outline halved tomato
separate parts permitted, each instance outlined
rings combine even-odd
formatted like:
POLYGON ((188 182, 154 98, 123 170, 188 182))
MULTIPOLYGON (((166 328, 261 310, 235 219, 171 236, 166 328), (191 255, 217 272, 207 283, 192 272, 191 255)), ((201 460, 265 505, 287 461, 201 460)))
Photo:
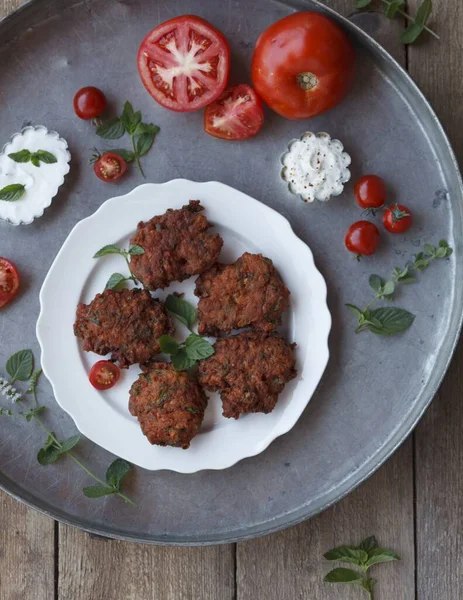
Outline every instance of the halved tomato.
POLYGON ((264 114, 261 102, 252 88, 245 84, 240 84, 227 89, 216 101, 208 105, 205 110, 204 121, 204 128, 207 133, 215 137, 232 140, 242 140, 255 136, 262 127, 264 120, 264 114))
POLYGON ((170 20, 156 27, 144 39, 138 52, 138 70, 143 83, 147 90, 158 103, 171 110, 180 112, 193 111, 200 109, 216 99, 224 90, 228 81, 230 65, 230 52, 228 43, 223 34, 202 18, 192 15, 184 15, 170 20))
POLYGON ((120 377, 120 370, 112 361, 101 360, 94 364, 89 375, 89 379, 92 386, 99 390, 106 390, 111 388, 116 384, 120 377))
POLYGON ((0 257, 0 309, 15 297, 19 289, 20 279, 18 271, 13 263, 8 259, 0 257))
POLYGON ((94 171, 96 175, 101 181, 108 182, 114 182, 119 180, 125 173, 127 169, 127 162, 118 154, 110 152, 106 152, 97 159, 94 165, 94 171))

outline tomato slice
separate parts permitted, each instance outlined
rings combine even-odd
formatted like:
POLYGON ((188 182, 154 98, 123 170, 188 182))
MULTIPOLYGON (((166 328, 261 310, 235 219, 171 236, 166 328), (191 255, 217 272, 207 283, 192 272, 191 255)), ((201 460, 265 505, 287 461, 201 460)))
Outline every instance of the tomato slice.
POLYGON ((106 182, 114 182, 120 179, 125 173, 127 169, 127 162, 118 154, 109 152, 102 155, 94 164, 94 172, 99 179, 106 182))
POLYGON ((216 99, 224 90, 228 81, 230 65, 230 52, 228 43, 224 35, 205 20, 193 15, 185 15, 170 20, 153 29, 143 40, 138 53, 138 70, 143 83, 147 90, 158 103, 171 110, 180 112, 193 111, 200 109, 216 99))
POLYGON ((242 140, 255 136, 262 127, 264 120, 264 114, 261 102, 252 88, 245 84, 240 84, 227 89, 216 101, 208 105, 205 110, 204 121, 204 128, 207 133, 211 135, 222 139, 237 140, 242 140))
POLYGON ((116 384, 120 377, 120 370, 112 361, 101 360, 94 364, 89 375, 89 380, 93 387, 99 390, 106 390, 111 388, 116 384))
POLYGON ((5 258, 0 257, 0 309, 14 298, 18 292, 20 284, 20 277, 17 269, 11 261, 5 258))

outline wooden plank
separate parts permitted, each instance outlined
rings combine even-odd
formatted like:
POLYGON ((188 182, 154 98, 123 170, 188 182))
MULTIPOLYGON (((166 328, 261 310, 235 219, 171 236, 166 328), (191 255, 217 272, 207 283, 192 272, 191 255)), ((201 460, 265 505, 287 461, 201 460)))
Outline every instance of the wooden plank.
MULTIPOLYGON (((269 600, 291 600, 307 598, 312 600, 359 599, 359 590, 345 586, 342 590, 335 586, 323 583, 323 575, 333 566, 323 559, 323 553, 334 546, 342 544, 359 543, 362 538, 373 534, 377 536, 381 544, 394 549, 402 555, 402 563, 381 565, 372 574, 379 579, 375 600, 412 600, 415 596, 414 565, 413 464, 412 442, 411 438, 374 477, 355 492, 317 518, 286 531, 259 540, 238 544, 237 551, 237 600, 253 600, 260 597, 269 600)), ((375 36, 401 63, 405 64, 405 51, 398 37, 403 24, 401 20, 392 23, 378 16, 368 18, 368 24, 373 23, 375 36)), ((353 11, 353 2, 349 0, 330 0, 327 4, 349 16, 353 11)), ((361 27, 367 23, 366 17, 356 16, 353 20, 361 27)))
POLYGON ((194 548, 174 548, 147 546, 92 537, 85 533, 69 526, 60 526, 59 562, 59 577, 58 598, 64 600, 94 600, 108 598, 115 600, 230 600, 235 599, 234 564, 234 545, 194 548))
MULTIPOLYGON (((461 343, 451 368, 439 393, 416 431, 416 502, 418 599, 446 598, 463 598, 463 565, 461 554, 463 536, 461 529, 463 518, 463 439, 462 430, 463 416, 462 389, 463 367, 463 348, 461 343)), ((463 36, 463 5, 461 0, 434 0, 434 18, 431 24, 443 38, 439 41, 425 35, 421 41, 409 48, 409 71, 433 105, 449 135, 461 165, 463 161, 463 117, 461 80, 463 75, 461 40, 463 36)), ((409 1, 411 13, 416 10, 417 1, 409 1)))

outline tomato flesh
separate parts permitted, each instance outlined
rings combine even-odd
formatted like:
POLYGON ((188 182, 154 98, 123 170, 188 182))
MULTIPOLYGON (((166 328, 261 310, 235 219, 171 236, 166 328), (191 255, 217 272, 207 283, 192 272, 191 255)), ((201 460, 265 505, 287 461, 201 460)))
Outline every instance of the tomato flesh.
POLYGON ((18 270, 10 260, 0 257, 0 308, 1 308, 11 301, 15 297, 18 292, 20 284, 20 278, 18 270))
POLYGON ((412 213, 405 205, 396 204, 386 209, 383 215, 383 224, 388 231, 392 233, 405 233, 411 228, 413 221, 412 213))
POLYGON ((106 182, 114 182, 120 179, 125 173, 127 169, 127 163, 121 156, 115 153, 105 153, 94 163, 94 172, 99 179, 106 182))
POLYGON ((380 233, 377 227, 372 223, 368 221, 358 221, 350 226, 345 237, 345 245, 348 250, 358 255, 371 255, 375 253, 379 245, 380 233))
POLYGON ((99 390, 106 390, 112 388, 118 381, 120 377, 120 369, 111 361, 102 360, 97 362, 92 368, 89 375, 89 380, 93 387, 99 390))
POLYGON ((277 113, 289 119, 306 119, 326 111, 341 102, 351 87, 354 73, 354 49, 346 34, 334 21, 319 13, 303 11, 294 13, 276 22, 261 34, 257 42, 252 61, 251 74, 254 88, 265 103, 277 113))
POLYGON ((73 102, 74 110, 77 116, 82 119, 87 120, 101 116, 105 112, 107 105, 107 101, 103 92, 95 87, 89 86, 81 89, 75 94, 73 102))
POLYGON ((357 203, 361 208, 368 209, 379 209, 385 204, 387 191, 384 180, 378 176, 374 175, 366 175, 359 179, 355 185, 355 194, 357 203))
POLYGON ((208 134, 222 139, 237 140, 242 140, 255 136, 262 127, 264 120, 264 114, 261 102, 251 87, 245 84, 241 84, 227 89, 217 100, 206 107, 204 117, 204 129, 208 134))
POLYGON ((145 88, 158 103, 171 110, 182 112, 198 110, 217 99, 225 88, 228 81, 230 65, 230 52, 228 43, 223 34, 205 20, 193 15, 185 15, 170 20, 153 29, 143 40, 138 53, 138 70, 145 88))

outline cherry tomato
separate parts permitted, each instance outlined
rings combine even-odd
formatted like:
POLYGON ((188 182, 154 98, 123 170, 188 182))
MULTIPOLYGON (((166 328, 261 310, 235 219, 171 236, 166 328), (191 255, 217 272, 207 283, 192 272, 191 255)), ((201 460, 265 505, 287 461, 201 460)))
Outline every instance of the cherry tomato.
POLYGON ((184 15, 170 20, 156 27, 143 40, 138 53, 138 70, 145 88, 158 103, 171 110, 181 112, 198 110, 217 99, 224 90, 228 81, 230 65, 230 52, 228 43, 223 34, 202 18, 192 15, 184 15))
POLYGON ((114 182, 120 179, 125 173, 127 169, 127 163, 119 154, 107 152, 98 158, 94 165, 94 172, 99 179, 105 182, 114 182))
POLYGON ((355 194, 357 203, 361 208, 368 209, 379 209, 384 205, 386 198, 386 186, 384 180, 378 176, 374 175, 366 175, 359 179, 355 185, 355 194))
POLYGON ((89 380, 93 387, 99 390, 106 390, 111 388, 116 384, 120 377, 120 370, 112 361, 101 360, 94 364, 89 375, 89 380))
POLYGON ((262 127, 264 120, 264 114, 261 102, 251 87, 245 84, 240 84, 227 89, 217 100, 206 107, 204 117, 204 128, 207 133, 215 137, 232 140, 243 140, 255 136, 262 127))
POLYGON ((404 233, 411 228, 413 220, 411 211, 406 206, 398 204, 396 204, 386 209, 383 215, 383 223, 385 228, 392 233, 404 233))
POLYGON ((289 119, 306 119, 319 114, 335 106, 342 101, 351 86, 354 72, 354 49, 346 34, 335 22, 320 13, 310 12, 296 12, 276 22, 263 32, 257 41, 252 61, 251 73, 254 87, 266 104, 280 115, 289 119))
POLYGON ((14 298, 18 292, 20 284, 20 277, 17 269, 11 261, 5 258, 0 257, 0 309, 14 298))
POLYGON ((377 227, 371 222, 363 220, 355 223, 350 226, 345 237, 345 245, 348 250, 358 255, 371 255, 376 252, 379 242, 380 233, 377 227))
POLYGON ((105 112, 107 105, 107 101, 103 92, 97 88, 89 86, 81 89, 75 94, 73 102, 75 112, 78 117, 85 120, 93 119, 100 116, 105 112))

